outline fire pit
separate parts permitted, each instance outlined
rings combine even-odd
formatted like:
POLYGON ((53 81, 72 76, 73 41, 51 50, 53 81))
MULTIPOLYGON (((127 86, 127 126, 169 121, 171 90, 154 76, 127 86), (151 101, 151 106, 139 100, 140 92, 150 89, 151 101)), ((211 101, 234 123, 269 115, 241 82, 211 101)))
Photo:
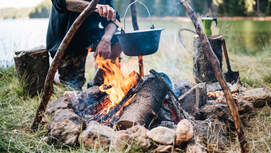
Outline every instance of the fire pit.
MULTIPOLYGON (((216 144, 214 148, 221 149, 230 144, 229 134, 230 129, 234 127, 233 122, 222 91, 218 89, 216 84, 199 84, 193 87, 189 83, 182 81, 172 86, 170 80, 165 74, 156 72, 152 70, 150 75, 141 78, 134 70, 127 76, 123 75, 119 67, 119 61, 104 60, 103 58, 97 57, 97 64, 104 72, 104 83, 100 86, 94 86, 83 91, 77 91, 65 92, 63 97, 51 102, 46 111, 46 115, 43 119, 48 125, 49 140, 61 142, 61 144, 69 145, 84 144, 85 146, 93 148, 97 143, 107 149, 112 144, 115 149, 121 149, 120 145, 126 145, 135 141, 141 144, 137 144, 144 149, 172 149, 175 143, 175 148, 188 149, 195 148, 204 148, 198 146, 198 143, 208 142, 216 144)), ((244 94, 246 90, 235 85, 230 87, 239 107, 239 112, 243 120, 246 121, 251 110, 258 105, 253 105, 253 101, 259 101, 259 97, 255 99, 244 94)), ((267 92, 262 98, 271 98, 267 92)))

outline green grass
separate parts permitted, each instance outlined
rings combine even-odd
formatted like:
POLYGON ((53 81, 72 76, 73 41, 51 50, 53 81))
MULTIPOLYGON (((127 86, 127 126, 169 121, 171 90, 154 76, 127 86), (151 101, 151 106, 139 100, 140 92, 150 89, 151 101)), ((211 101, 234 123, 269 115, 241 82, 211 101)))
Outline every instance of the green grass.
MULTIPOLYGON (((15 69, 12 67, 8 69, 0 69, 0 152, 106 152, 99 148, 96 150, 88 150, 81 146, 73 148, 67 147, 65 149, 58 146, 52 145, 46 143, 46 128, 42 129, 35 133, 31 133, 29 129, 40 100, 41 95, 30 99, 23 90, 17 79, 15 69)), ((180 27, 179 21, 166 22, 164 21, 155 21, 156 27, 168 27, 162 34, 159 52, 153 55, 144 57, 144 68, 146 75, 151 68, 163 72, 169 75, 172 80, 184 79, 194 84, 192 59, 192 40, 190 34, 185 34, 189 39, 186 40, 187 48, 183 48, 177 38, 176 32, 180 27)), ((234 51, 230 50, 229 57, 230 55, 233 70, 240 71, 241 79, 243 85, 249 88, 263 87, 267 89, 271 90, 271 46, 265 46, 263 50, 251 55, 244 52, 239 53, 235 49, 234 51)), ((271 119, 271 109, 268 107, 262 110, 258 110, 254 112, 254 116, 249 123, 250 127, 246 131, 246 132, 252 152, 270 152, 271 143, 271 119)), ((137 61, 137 57, 129 57, 122 55, 122 70, 127 74, 133 70, 138 70, 137 61)), ((86 68, 86 76, 89 81, 94 72, 93 58, 89 55, 86 68)), ((55 93, 52 99, 56 99, 62 95, 64 91, 68 89, 59 86, 55 86, 55 93)), ((191 23, 183 23, 181 27, 191 27, 191 23)), ((234 143, 229 150, 234 151, 238 145, 234 143)), ((142 25, 146 26, 149 25, 149 21, 143 21, 142 25)), ((223 67, 225 72, 225 63, 223 67)))

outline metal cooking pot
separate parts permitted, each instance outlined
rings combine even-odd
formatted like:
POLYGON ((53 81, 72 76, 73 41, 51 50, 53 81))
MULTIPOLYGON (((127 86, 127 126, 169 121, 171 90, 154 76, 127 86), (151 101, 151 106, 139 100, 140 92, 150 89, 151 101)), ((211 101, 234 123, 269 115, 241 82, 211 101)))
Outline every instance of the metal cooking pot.
POLYGON ((132 32, 126 33, 122 33, 116 34, 118 37, 121 47, 121 48, 125 54, 125 55, 130 56, 140 56, 149 55, 154 53, 158 50, 160 39, 161 31, 164 29, 150 29, 148 30, 140 30, 132 32))
MULTIPOLYGON (((118 38, 120 43, 121 48, 126 56, 140 56, 149 55, 154 53, 158 51, 160 39, 162 29, 155 29, 153 24, 150 29, 144 30, 139 30, 131 32, 128 32, 124 33, 123 31, 115 34, 118 38)), ((145 4, 137 0, 134 3, 137 2, 145 7, 150 17, 151 17, 150 13, 148 9, 145 4)), ((127 12, 129 8, 133 3, 130 4, 129 4, 125 12, 124 19, 124 28, 125 26, 125 20, 127 12)))

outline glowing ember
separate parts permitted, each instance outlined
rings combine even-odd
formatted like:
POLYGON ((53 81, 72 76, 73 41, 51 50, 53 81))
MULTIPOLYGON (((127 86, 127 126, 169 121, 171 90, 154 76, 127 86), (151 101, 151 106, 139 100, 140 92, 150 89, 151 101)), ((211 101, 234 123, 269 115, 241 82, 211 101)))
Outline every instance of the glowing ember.
MULTIPOLYGON (((101 85, 99 89, 104 92, 108 94, 108 99, 104 102, 106 105, 103 110, 102 113, 107 113, 118 104, 119 104, 131 88, 135 86, 138 82, 138 75, 136 71, 131 72, 128 76, 124 76, 121 72, 119 58, 112 62, 110 59, 105 59, 99 55, 96 59, 96 63, 99 68, 104 71, 104 84, 101 85)), ((134 96, 126 102, 125 105, 128 105, 132 100, 134 96)))

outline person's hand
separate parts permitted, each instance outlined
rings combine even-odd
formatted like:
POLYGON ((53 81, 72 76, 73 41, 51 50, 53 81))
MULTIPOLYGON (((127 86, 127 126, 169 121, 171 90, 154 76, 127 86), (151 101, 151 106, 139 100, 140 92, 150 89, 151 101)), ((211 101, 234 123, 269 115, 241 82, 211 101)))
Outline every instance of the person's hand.
POLYGON ((94 11, 100 14, 99 15, 105 18, 107 18, 108 22, 110 20, 115 21, 116 19, 116 12, 113 8, 108 5, 104 5, 98 4, 96 6, 97 9, 94 11))
POLYGON ((106 40, 102 39, 99 43, 96 49, 95 56, 96 57, 97 55, 101 56, 106 59, 107 57, 108 59, 111 55, 111 42, 110 40, 106 40))

